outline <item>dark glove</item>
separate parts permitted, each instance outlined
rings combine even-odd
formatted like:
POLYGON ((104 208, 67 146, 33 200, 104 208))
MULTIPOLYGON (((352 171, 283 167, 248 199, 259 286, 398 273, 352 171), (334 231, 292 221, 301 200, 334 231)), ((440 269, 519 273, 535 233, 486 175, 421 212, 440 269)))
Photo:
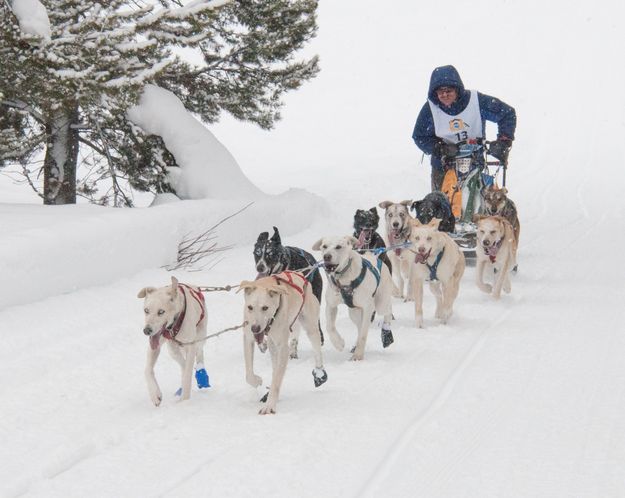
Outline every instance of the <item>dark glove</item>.
POLYGON ((505 138, 500 138, 490 143, 489 150, 489 154, 491 155, 503 163, 507 163, 508 156, 510 149, 512 145, 512 140, 505 138))
POLYGON ((447 143, 441 140, 440 140, 435 143, 433 150, 433 154, 437 156, 444 157, 453 157, 458 154, 459 148, 457 145, 452 143, 447 143))

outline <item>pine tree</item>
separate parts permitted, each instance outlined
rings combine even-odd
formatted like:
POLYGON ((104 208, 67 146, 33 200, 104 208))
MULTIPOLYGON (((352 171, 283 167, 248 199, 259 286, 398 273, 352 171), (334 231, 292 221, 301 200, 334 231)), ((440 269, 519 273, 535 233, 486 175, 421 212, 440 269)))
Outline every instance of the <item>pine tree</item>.
POLYGON ((131 205, 132 201, 124 190, 125 182, 136 190, 159 192, 171 190, 166 180, 166 167, 177 165, 159 137, 148 136, 126 119, 126 110, 136 102, 145 83, 154 83, 175 93, 188 109, 207 123, 216 122, 223 110, 268 129, 280 118, 281 98, 286 91, 295 89, 318 73, 318 58, 295 61, 295 53, 316 34, 316 0, 196 0, 185 5, 177 0, 159 0, 159 6, 140 0, 42 0, 51 23, 52 35, 48 42, 22 32, 6 1, 0 5, 0 163, 17 162, 32 172, 31 158, 45 149, 43 199, 46 204, 74 203, 78 194, 104 204, 131 205), (97 199, 98 183, 105 178, 112 186, 110 191, 97 199), (179 48, 195 50, 197 60, 189 61, 178 56, 179 48), (79 162, 89 174, 76 176, 79 162))

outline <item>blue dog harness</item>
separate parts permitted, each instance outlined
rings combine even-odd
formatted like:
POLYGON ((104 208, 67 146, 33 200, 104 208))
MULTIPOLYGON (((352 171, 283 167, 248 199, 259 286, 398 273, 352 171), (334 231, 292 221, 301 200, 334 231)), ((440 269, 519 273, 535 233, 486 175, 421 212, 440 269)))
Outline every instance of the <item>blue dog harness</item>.
POLYGON ((344 302, 348 307, 353 308, 355 307, 353 301, 353 292, 365 279, 367 271, 371 272, 376 280, 376 286, 372 295, 375 296, 380 282, 380 273, 383 262, 378 257, 377 262, 377 268, 373 266, 371 262, 364 258, 362 258, 362 268, 359 276, 347 285, 341 285, 333 276, 329 276, 331 281, 338 289, 344 302))
POLYGON ((430 265, 426 262, 423 263, 428 267, 430 273, 429 280, 430 281, 436 281, 438 280, 437 275, 437 269, 440 262, 441 261, 444 254, 444 247, 439 253, 436 258, 433 264, 431 265, 430 265))

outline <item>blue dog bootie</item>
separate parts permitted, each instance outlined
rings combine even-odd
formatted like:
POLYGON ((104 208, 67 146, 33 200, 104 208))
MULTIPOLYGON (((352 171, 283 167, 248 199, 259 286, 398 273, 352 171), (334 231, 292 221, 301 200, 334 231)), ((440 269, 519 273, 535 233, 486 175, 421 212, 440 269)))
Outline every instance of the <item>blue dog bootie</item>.
POLYGON ((199 389, 207 388, 211 387, 209 383, 209 377, 205 369, 203 364, 198 363, 196 366, 195 376, 197 384, 199 389))

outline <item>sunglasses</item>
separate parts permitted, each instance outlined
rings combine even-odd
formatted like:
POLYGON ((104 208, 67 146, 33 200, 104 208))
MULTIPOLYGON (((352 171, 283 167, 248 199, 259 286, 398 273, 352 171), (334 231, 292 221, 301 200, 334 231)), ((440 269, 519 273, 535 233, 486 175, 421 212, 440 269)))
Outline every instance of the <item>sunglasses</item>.
POLYGON ((456 88, 454 87, 440 87, 436 89, 437 96, 438 95, 448 94, 456 92, 456 88))

